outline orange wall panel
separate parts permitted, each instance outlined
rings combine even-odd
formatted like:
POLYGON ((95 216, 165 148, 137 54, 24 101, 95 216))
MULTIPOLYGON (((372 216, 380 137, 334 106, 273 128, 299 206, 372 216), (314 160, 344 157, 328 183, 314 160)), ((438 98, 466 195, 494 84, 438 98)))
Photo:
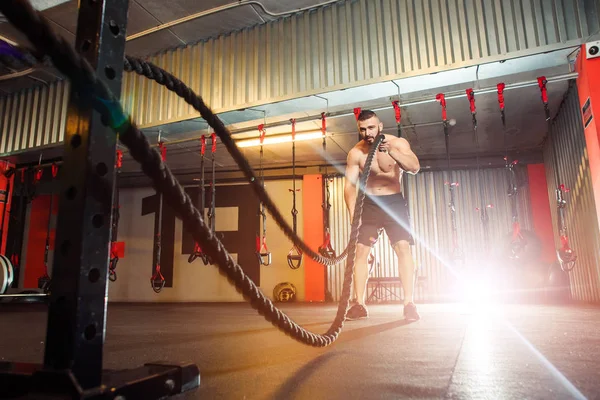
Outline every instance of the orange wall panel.
MULTIPOLYGON (((587 60, 585 57, 585 49, 582 45, 581 51, 575 66, 578 73, 577 84, 580 105, 583 106, 589 98, 591 105, 593 118, 589 125, 584 129, 594 196, 599 226, 600 224, 600 130, 598 129, 597 120, 600 116, 600 58, 587 60)), ((583 124, 585 121, 582 114, 583 124)))
MULTIPOLYGON (((323 216, 323 184, 321 175, 304 175, 303 180, 302 198, 303 204, 303 220, 304 232, 303 239, 310 248, 316 251, 324 241, 323 216)), ((325 301, 325 267, 317 262, 304 255, 303 260, 305 275, 305 301, 325 301)))
POLYGON ((528 164, 528 182, 534 231, 540 239, 542 243, 542 253, 541 258, 544 263, 552 263, 556 258, 556 252, 554 240, 554 231, 548 195, 548 186, 544 164, 528 164))

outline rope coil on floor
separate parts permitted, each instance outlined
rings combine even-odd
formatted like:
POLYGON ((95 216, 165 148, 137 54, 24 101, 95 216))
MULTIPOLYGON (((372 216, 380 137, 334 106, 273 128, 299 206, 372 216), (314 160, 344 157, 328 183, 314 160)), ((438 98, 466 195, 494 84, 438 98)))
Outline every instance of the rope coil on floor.
MULTIPOLYGON (((216 263, 221 271, 265 318, 281 330, 300 342, 317 347, 329 346, 339 336, 348 307, 353 276, 355 254, 365 193, 372 161, 376 150, 384 137, 377 137, 368 154, 364 170, 359 182, 359 190, 354 213, 360 218, 353 218, 342 294, 335 319, 326 334, 315 334, 299 326, 273 304, 245 274, 206 224, 187 193, 161 158, 161 154, 151 147, 148 140, 132 120, 126 116, 119 101, 103 82, 99 80, 90 64, 73 49, 68 42, 55 34, 45 19, 25 0, 6 0, 0 3, 0 10, 40 51, 49 55, 57 68, 71 79, 74 88, 79 88, 79 95, 93 97, 93 108, 108 116, 112 128, 119 136, 119 140, 128 148, 133 158, 140 164, 143 171, 152 181, 155 189, 164 195, 164 199, 180 218, 191 222, 191 232, 194 238, 216 263)), ((295 243, 312 258, 324 264, 333 262, 309 248, 303 241, 296 237, 254 175, 252 168, 236 146, 229 132, 222 123, 193 91, 179 80, 157 67, 127 56, 124 69, 142 74, 165 86, 176 93, 196 109, 214 130, 246 176, 261 200, 288 237, 293 237, 295 243)))

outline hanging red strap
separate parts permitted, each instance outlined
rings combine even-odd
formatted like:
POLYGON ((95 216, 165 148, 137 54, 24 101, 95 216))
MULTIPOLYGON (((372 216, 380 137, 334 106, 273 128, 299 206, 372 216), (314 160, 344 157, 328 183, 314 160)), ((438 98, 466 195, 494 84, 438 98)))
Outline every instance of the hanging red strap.
POLYGON ((475 99, 474 92, 472 88, 468 88, 470 89, 466 89, 466 92, 468 100, 469 100, 471 113, 474 114, 476 113, 475 99))
POLYGON ((202 135, 200 141, 201 139, 201 155, 204 155, 206 150, 206 139, 205 135, 202 135))
POLYGON ((58 170, 59 168, 57 164, 53 163, 51 166, 51 169, 53 178, 57 178, 56 177, 58 173, 58 170))
POLYGON ((21 172, 21 183, 23 184, 25 181, 25 169, 22 169, 21 172))
POLYGON ((497 89, 499 106, 501 111, 504 111, 505 106, 504 101, 504 93, 505 85, 504 83, 500 83, 498 84, 497 85, 497 89))
POLYGON ((321 115, 321 119, 322 123, 321 130, 324 137, 326 134, 326 116, 325 112, 322 112, 321 115))
POLYGON ((258 127, 259 133, 260 131, 259 140, 261 145, 263 145, 265 136, 266 136, 266 131, 264 128, 264 124, 260 124, 258 127))
POLYGON ((160 150, 162 161, 165 162, 166 160, 166 147, 162 141, 158 143, 158 145, 160 150))
POLYGON ((211 135, 212 146, 211 151, 213 154, 213 156, 216 151, 217 142, 216 141, 216 133, 214 132, 212 132, 211 135))
POLYGON ((295 133, 296 135, 295 129, 296 119, 291 119, 290 122, 291 120, 292 128, 292 141, 295 141, 295 133))
POLYGON ((548 98, 546 84, 547 84, 547 80, 545 76, 541 76, 537 78, 539 87, 540 87, 541 93, 541 97, 544 104, 547 105, 548 103, 548 98))
POLYGON ((34 176, 34 184, 40 181, 43 175, 43 168, 39 167, 41 168, 36 169, 34 176))
POLYGON ((399 101, 393 101, 392 104, 394 108, 395 112, 395 117, 397 124, 400 124, 401 120, 401 110, 399 105, 399 101))
POLYGON ((259 235, 257 235, 256 238, 256 251, 257 253, 261 253, 263 248, 265 251, 265 253, 269 253, 266 241, 266 235, 262 237, 262 243, 259 235))
POLYGON ((447 121, 446 104, 445 95, 442 93, 440 93, 436 95, 436 102, 437 100, 440 104, 442 108, 442 119, 445 123, 447 121))
POLYGON ((356 119, 358 122, 358 118, 361 112, 361 108, 359 107, 356 108, 355 107, 353 111, 356 119))
POLYGON ((119 169, 122 167, 123 153, 121 150, 117 150, 116 155, 116 168, 119 169))

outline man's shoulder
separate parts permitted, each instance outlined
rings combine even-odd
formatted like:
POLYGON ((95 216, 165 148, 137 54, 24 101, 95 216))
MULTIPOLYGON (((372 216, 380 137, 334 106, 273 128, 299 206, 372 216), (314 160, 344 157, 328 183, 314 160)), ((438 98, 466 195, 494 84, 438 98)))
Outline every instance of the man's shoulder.
POLYGON ((402 137, 397 136, 389 134, 385 134, 385 140, 388 141, 392 141, 400 145, 405 145, 409 144, 408 140, 402 137))
POLYGON ((353 146, 350 150, 348 154, 350 155, 351 154, 355 156, 359 156, 364 153, 364 145, 362 141, 353 146))

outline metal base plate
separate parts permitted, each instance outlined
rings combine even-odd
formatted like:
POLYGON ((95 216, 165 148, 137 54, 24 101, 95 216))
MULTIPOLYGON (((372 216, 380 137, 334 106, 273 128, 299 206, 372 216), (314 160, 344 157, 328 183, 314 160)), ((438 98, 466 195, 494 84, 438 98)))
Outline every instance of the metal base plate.
POLYGON ((117 371, 104 371, 102 386, 83 391, 70 371, 54 371, 44 370, 42 365, 10 362, 0 362, 0 399, 22 398, 85 399, 114 399, 121 395, 126 399, 159 399, 179 394, 200 387, 200 373, 198 368, 195 364, 179 363, 170 364, 160 363, 150 363, 136 369, 117 371))

